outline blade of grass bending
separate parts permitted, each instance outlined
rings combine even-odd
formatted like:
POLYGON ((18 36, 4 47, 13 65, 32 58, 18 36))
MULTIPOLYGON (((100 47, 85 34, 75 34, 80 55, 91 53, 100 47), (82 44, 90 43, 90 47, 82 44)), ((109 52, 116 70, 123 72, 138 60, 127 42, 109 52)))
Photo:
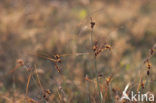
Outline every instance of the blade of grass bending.
POLYGON ((31 72, 28 77, 26 88, 26 96, 28 96, 28 92, 30 81, 32 76, 32 72, 31 72))

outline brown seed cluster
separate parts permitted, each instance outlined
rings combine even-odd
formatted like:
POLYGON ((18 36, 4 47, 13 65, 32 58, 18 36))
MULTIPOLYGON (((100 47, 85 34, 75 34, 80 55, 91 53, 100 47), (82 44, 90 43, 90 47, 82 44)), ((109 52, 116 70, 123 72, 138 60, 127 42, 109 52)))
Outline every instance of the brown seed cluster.
POLYGON ((140 89, 141 87, 142 91, 145 87, 145 84, 142 77, 141 78, 137 89, 137 93, 140 89))
POLYGON ((156 50, 156 43, 149 51, 149 56, 153 56, 156 50))
POLYGON ((109 83, 110 83, 112 79, 112 75, 106 78, 106 84, 109 85, 109 83))
POLYGON ((96 57, 97 55, 98 57, 98 53, 99 54, 105 50, 111 50, 111 46, 110 45, 105 43, 104 45, 100 47, 99 45, 98 47, 98 42, 96 40, 92 48, 92 49, 96 57))
POLYGON ((144 89, 145 87, 144 88, 144 83, 141 79, 141 88, 144 89))
POLYGON ((24 65, 24 61, 22 59, 18 59, 17 62, 20 66, 23 66, 24 65))
POLYGON ((56 63, 61 63, 61 56, 57 54, 56 56, 55 54, 56 63))
POLYGON ((49 99, 49 97, 52 93, 50 89, 47 89, 43 91, 43 97, 47 102, 49 99))
POLYGON ((150 75, 150 71, 152 67, 152 64, 150 62, 151 57, 153 56, 156 50, 156 43, 149 51, 149 53, 145 61, 144 62, 146 66, 147 70, 147 75, 149 76, 150 75))
POLYGON ((149 61, 148 59, 146 62, 147 73, 148 77, 150 74, 150 70, 152 65, 149 61))
POLYGON ((147 70, 147 75, 149 76, 150 75, 150 71, 152 67, 152 64, 150 63, 150 59, 154 54, 154 48, 152 48, 149 50, 149 54, 147 58, 144 62, 146 66, 147 70))
POLYGON ((90 23, 91 27, 91 29, 93 29, 95 25, 95 22, 93 22, 92 17, 90 17, 91 21, 90 23))
POLYGON ((53 56, 55 57, 53 58, 46 56, 39 55, 39 57, 45 58, 45 59, 49 60, 55 64, 55 67, 60 74, 61 70, 59 66, 59 64, 63 63, 62 62, 61 59, 61 55, 57 54, 53 56))
POLYGON ((61 56, 57 54, 56 56, 55 54, 55 61, 56 59, 55 66, 55 67, 60 74, 61 70, 58 64, 61 64, 61 56))

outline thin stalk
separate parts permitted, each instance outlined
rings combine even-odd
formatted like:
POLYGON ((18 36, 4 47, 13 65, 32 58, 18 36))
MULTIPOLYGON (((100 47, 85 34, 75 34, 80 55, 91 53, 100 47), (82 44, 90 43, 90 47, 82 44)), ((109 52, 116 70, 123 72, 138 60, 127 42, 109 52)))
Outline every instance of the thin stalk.
POLYGON ((146 77, 145 89, 143 90, 147 90, 149 85, 149 76, 146 77))
POLYGON ((14 74, 13 76, 13 103, 16 103, 16 96, 15 95, 16 89, 15 76, 14 74))
MULTIPOLYGON (((100 91, 99 81, 98 77, 97 64, 96 60, 96 56, 94 55, 94 66, 96 74, 97 85, 100 98, 100 102, 102 103, 103 102, 102 99, 100 91)), ((90 42, 91 40, 91 47, 93 47, 93 27, 91 30, 90 36, 91 34, 90 42)), ((94 52, 92 53, 94 54, 94 52)))
MULTIPOLYGON (((35 79, 33 74, 33 70, 31 71, 32 75, 31 77, 34 82, 35 86, 39 88, 40 89, 41 89, 38 85, 37 81, 35 79)), ((25 74, 28 78, 29 75, 27 71, 25 71, 25 74)))
POLYGON ((90 92, 89 83, 86 79, 86 83, 87 93, 88 99, 88 103, 91 103, 90 96, 90 92))
POLYGON ((110 95, 111 95, 112 103, 114 103, 114 99, 112 91, 112 87, 110 83, 109 87, 110 95))
POLYGON ((28 92, 30 81, 32 76, 32 72, 31 72, 28 77, 26 88, 26 97, 28 97, 28 92))
POLYGON ((35 71, 38 83, 40 87, 42 92, 44 91, 44 89, 39 78, 39 76, 37 72, 36 65, 35 66, 35 71))

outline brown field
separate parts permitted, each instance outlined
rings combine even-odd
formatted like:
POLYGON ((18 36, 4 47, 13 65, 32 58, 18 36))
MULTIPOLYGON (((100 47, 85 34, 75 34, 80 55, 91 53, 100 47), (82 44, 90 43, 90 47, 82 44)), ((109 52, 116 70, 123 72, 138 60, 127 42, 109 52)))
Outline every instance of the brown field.
POLYGON ((126 93, 130 96, 132 90, 136 93, 148 93, 156 96, 156 0, 0 0, 0 103, 156 103, 154 102, 146 102, 130 101, 125 99, 121 100, 123 90, 128 83, 130 83, 129 87, 126 93))

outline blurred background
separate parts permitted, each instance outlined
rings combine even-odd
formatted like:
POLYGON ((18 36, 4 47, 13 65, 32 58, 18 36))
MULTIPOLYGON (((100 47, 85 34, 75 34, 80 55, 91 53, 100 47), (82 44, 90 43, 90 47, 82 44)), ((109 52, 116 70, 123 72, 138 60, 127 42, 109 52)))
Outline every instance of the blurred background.
MULTIPOLYGON (((156 42, 156 0, 24 0, 0 0, 0 103, 26 103, 24 100, 26 93, 26 86, 30 72, 26 69, 31 68, 36 68, 42 85, 46 89, 50 89, 51 93, 49 97, 49 103, 62 103, 59 97, 59 88, 63 88, 62 98, 68 103, 86 103, 90 100, 92 103, 96 103, 96 93, 93 89, 96 75, 94 65, 94 57, 87 53, 90 53, 92 48, 91 46, 90 35, 91 30, 90 25, 90 16, 95 23, 93 35, 93 41, 97 41, 100 45, 107 43, 112 47, 111 51, 105 51, 99 54, 96 59, 97 70, 99 75, 101 76, 100 81, 101 85, 105 85, 105 79, 111 75, 112 75, 112 80, 111 82, 112 88, 118 89, 118 91, 122 91, 127 83, 130 82, 134 83, 133 87, 136 89, 141 77, 146 82, 146 65, 143 63, 147 56, 150 50, 156 42), (55 54, 66 55, 61 57, 61 63, 59 66, 61 74, 57 72, 55 63, 42 57, 43 55, 53 59, 55 54), (85 82, 86 75, 92 82, 85 82), (17 66, 19 61, 23 62, 22 66, 17 66), (77 53, 85 53, 87 54, 77 55, 77 53), (10 73, 9 72, 16 68, 16 70, 10 73)), ((36 75, 34 73, 30 81, 29 87, 28 96, 36 101, 40 101, 41 89, 38 85, 36 75)), ((150 87, 146 90, 156 94, 156 59, 154 54, 150 61, 152 67, 150 70, 150 87)), ((117 94, 113 94, 114 98, 117 94)), ((110 96, 108 96, 108 102, 110 96)), ((38 103, 44 103, 43 101, 38 103)))

